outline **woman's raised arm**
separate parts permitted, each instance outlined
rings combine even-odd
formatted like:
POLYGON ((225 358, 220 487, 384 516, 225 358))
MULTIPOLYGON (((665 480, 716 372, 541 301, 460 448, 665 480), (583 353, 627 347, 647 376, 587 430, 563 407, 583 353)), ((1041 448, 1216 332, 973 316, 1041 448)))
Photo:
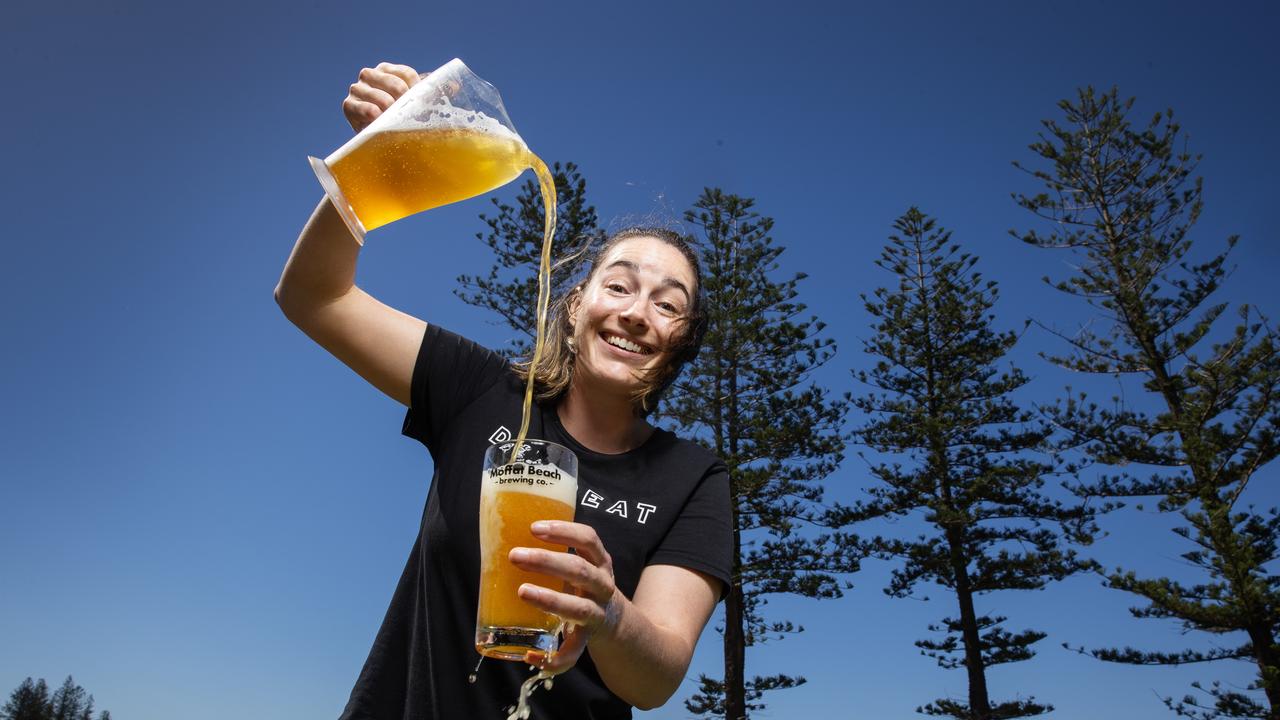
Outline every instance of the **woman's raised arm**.
MULTIPOLYGON (((381 303, 354 284, 359 245, 327 198, 321 200, 300 234, 275 289, 275 298, 285 315, 306 334, 380 390, 408 406, 412 374, 426 322, 381 303)), ((343 104, 344 113, 354 129, 360 131, 419 79, 416 71, 406 66, 383 63, 374 68, 363 68, 343 104)))

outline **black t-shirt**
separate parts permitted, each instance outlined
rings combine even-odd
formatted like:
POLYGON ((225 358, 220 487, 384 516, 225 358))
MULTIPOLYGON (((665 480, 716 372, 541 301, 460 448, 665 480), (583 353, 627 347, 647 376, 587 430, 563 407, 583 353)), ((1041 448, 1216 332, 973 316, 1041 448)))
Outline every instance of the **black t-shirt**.
MULTIPOLYGON (((412 379, 410 407, 402 433, 425 444, 436 465, 419 532, 385 617, 341 720, 502 720, 530 671, 523 663, 485 659, 473 684, 467 680, 479 657, 473 646, 479 575, 478 506, 483 453, 490 444, 510 439, 519 428, 524 387, 504 358, 456 335, 430 324, 425 334, 412 379)), ((529 435, 568 446, 579 458, 577 521, 593 526, 613 560, 616 586, 630 598, 645 565, 668 564, 695 569, 728 583, 731 564, 730 500, 726 468, 712 453, 659 429, 640 448, 618 455, 598 454, 578 444, 562 427, 553 406, 534 405, 529 435)), ((550 692, 539 688, 531 697, 534 720, 571 720, 631 718, 631 707, 607 689, 591 660, 589 646, 575 667, 557 677, 550 692)))

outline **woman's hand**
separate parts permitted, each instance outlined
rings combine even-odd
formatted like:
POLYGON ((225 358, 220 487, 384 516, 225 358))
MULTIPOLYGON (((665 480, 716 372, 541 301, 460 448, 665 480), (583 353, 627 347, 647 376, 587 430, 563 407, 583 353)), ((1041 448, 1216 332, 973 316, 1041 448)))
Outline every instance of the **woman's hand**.
POLYGON ((549 657, 533 651, 526 655, 526 661, 552 674, 561 673, 576 664, 591 637, 598 633, 609 633, 616 627, 621 604, 627 601, 615 585, 611 559, 594 528, 584 524, 559 521, 540 521, 532 524, 531 529, 534 536, 547 542, 571 547, 576 554, 533 548, 513 548, 509 556, 512 563, 521 569, 545 574, 562 579, 576 591, 572 594, 526 583, 520 587, 518 593, 523 600, 545 611, 553 613, 567 621, 563 641, 558 652, 549 657))
POLYGON ((559 521, 541 521, 531 525, 533 535, 546 542, 570 546, 576 554, 531 548, 512 548, 508 559, 521 569, 543 573, 565 581, 572 589, 564 593, 526 583, 519 588, 519 596, 532 605, 562 617, 568 626, 559 652, 547 658, 539 653, 527 653, 524 660, 554 675, 575 666, 590 640, 594 664, 608 688, 623 700, 644 711, 664 704, 677 690, 689 666, 698 637, 710 618, 722 583, 709 575, 683 567, 663 564, 648 565, 642 572, 633 599, 628 598, 616 587, 611 559, 594 529, 584 524, 559 521))
POLYGON ((344 115, 354 130, 358 132, 371 123, 397 99, 419 81, 419 74, 412 67, 384 62, 373 68, 363 68, 359 73, 357 82, 350 86, 349 93, 342 104, 344 115))

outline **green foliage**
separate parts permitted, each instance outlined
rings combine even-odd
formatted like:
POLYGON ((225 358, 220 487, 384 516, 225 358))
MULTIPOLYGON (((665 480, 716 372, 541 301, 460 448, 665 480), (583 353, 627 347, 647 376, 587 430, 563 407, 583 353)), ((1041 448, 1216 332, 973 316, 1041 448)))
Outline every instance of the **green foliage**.
MULTIPOLYGON (((712 717, 727 717, 725 683, 702 674, 699 678, 699 691, 684 703, 687 709, 696 715, 712 717)), ((781 675, 757 676, 744 683, 743 706, 747 711, 762 710, 767 706, 759 701, 767 691, 795 687, 806 683, 806 678, 781 675)))
POLYGON ((940 699, 923 707, 919 707, 915 710, 922 714, 970 720, 999 720, 1035 716, 1052 711, 1053 707, 1036 703, 1032 700, 1015 700, 991 705, 989 710, 984 714, 975 713, 967 703, 949 699, 940 699))
MULTIPOLYGON (((0 720, 93 720, 93 697, 83 688, 74 682, 72 677, 68 676, 62 685, 51 695, 44 679, 35 682, 29 677, 12 693, 9 700, 0 710, 0 720)), ((104 710, 99 716, 99 720, 110 720, 110 713, 104 710)))
POLYGON ((896 456, 892 462, 868 463, 871 474, 880 482, 868 488, 869 499, 846 510, 852 520, 918 515, 929 529, 912 538, 876 537, 866 545, 878 557, 899 562, 886 593, 896 597, 911 597, 921 582, 939 585, 954 593, 960 614, 928 629, 945 634, 941 640, 921 640, 915 644, 943 668, 967 670, 970 702, 941 699, 917 710, 926 714, 982 719, 1024 717, 1053 709, 1030 700, 992 703, 987 696, 986 668, 1035 656, 1031 646, 1046 636, 1038 631, 1011 632, 1000 626, 1007 618, 977 615, 974 598, 997 590, 1040 590, 1049 583, 1092 566, 1063 545, 1064 536, 1086 544, 1093 537, 1096 508, 1054 500, 1043 492, 1044 479, 1056 469, 1042 458, 1051 429, 1009 398, 1028 381, 1017 368, 998 369, 1018 335, 992 329, 997 286, 975 270, 976 258, 961 252, 949 233, 914 207, 899 218, 877 264, 896 276, 896 284, 861 297, 875 321, 875 335, 863 344, 876 365, 853 375, 873 390, 853 401, 868 419, 854 432, 857 440, 880 453, 896 456))
MULTIPOLYGON (((537 181, 527 180, 521 187, 514 206, 491 199, 498 212, 493 216, 480 215, 490 230, 476 235, 494 252, 495 263, 485 275, 461 275, 455 294, 466 303, 493 311, 518 335, 504 353, 509 357, 528 355, 536 330, 537 276, 544 236, 545 211, 537 181)), ((550 167, 557 193, 557 222, 552 244, 553 263, 558 257, 562 262, 552 276, 551 298, 563 294, 565 283, 571 282, 583 259, 582 250, 600 238, 595 208, 586 203, 586 184, 574 163, 561 164, 557 162, 550 167)))
POLYGON ((63 685, 54 693, 52 703, 52 720, 88 720, 92 710, 93 700, 82 687, 74 683, 72 677, 68 676, 63 685))
MULTIPOLYGON (((1003 663, 1027 660, 1035 655, 1030 646, 1046 637, 1045 633, 1037 631, 1026 631, 1013 635, 999 626, 1008 618, 1001 616, 978 616, 973 624, 979 633, 981 664, 984 669, 1003 663)), ((965 624, 958 618, 944 618, 941 625, 931 625, 927 628, 932 632, 943 632, 945 637, 941 641, 919 640, 914 644, 923 650, 925 655, 934 658, 944 669, 958 669, 966 666, 964 649, 960 646, 965 624)))
POLYGON ((1134 100, 1120 101, 1115 89, 1101 95, 1089 87, 1059 104, 1064 122, 1046 120, 1039 141, 1029 147, 1045 165, 1027 172, 1046 186, 1046 193, 1013 196, 1020 206, 1053 223, 1044 234, 1031 230, 1014 235, 1037 247, 1072 250, 1077 272, 1053 286, 1085 300, 1102 320, 1064 337, 1072 352, 1052 360, 1075 371, 1137 377, 1156 411, 1151 413, 1116 397, 1103 406, 1071 392, 1051 413, 1086 458, 1076 472, 1091 463, 1114 468, 1091 482, 1080 482, 1074 489, 1080 496, 1156 496, 1159 510, 1179 513, 1186 524, 1175 531, 1193 547, 1182 556, 1207 579, 1193 586, 1118 569, 1108 573, 1108 586, 1139 595, 1147 604, 1132 610, 1135 617, 1177 620, 1185 631, 1203 632, 1234 647, 1173 653, 1098 648, 1089 654, 1112 662, 1165 665, 1233 659, 1254 662, 1259 672, 1247 694, 1215 684, 1195 686, 1204 698, 1164 699, 1178 715, 1208 720, 1233 717, 1280 718, 1280 647, 1275 636, 1280 617, 1280 578, 1266 569, 1276 558, 1278 515, 1238 506, 1251 479, 1280 453, 1280 344, 1271 329, 1246 306, 1239 309, 1239 323, 1225 334, 1214 329, 1228 305, 1208 302, 1227 274, 1226 257, 1237 238, 1227 237, 1223 251, 1204 262, 1192 262, 1189 232, 1202 211, 1202 179, 1192 177, 1199 159, 1186 152, 1171 111, 1156 114, 1144 128, 1134 129, 1128 118, 1134 100), (1155 468, 1146 475, 1126 468, 1135 464, 1155 468))
POLYGON ((724 681, 701 678, 701 691, 685 703, 693 713, 739 719, 764 706, 758 701, 766 691, 800 685, 805 679, 783 675, 745 679, 745 649, 804 629, 790 622, 766 619, 763 610, 767 594, 790 593, 813 598, 836 598, 847 586, 839 576, 856 570, 861 555, 856 539, 840 531, 836 516, 824 501, 821 481, 841 462, 844 443, 840 427, 848 404, 811 380, 811 373, 834 356, 835 342, 822 336, 824 325, 796 299, 803 274, 776 279, 782 249, 770 236, 774 221, 755 212, 753 200, 707 188, 684 218, 697 229, 707 304, 708 329, 700 355, 677 381, 661 411, 681 429, 711 447, 728 466, 732 490, 735 567, 726 603, 724 681))
POLYGON ((0 719, 7 720, 52 720, 52 705, 47 685, 44 679, 34 682, 29 676, 19 687, 12 692, 9 700, 0 710, 0 719))

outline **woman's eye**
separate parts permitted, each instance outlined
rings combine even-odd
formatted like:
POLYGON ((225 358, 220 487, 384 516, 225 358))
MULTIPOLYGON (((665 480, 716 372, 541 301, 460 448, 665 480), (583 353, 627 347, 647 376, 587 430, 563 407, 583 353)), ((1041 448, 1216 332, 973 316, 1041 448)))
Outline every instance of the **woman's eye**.
POLYGON ((626 287, 619 283, 610 283, 605 286, 611 291, 621 293, 626 292, 626 287))
POLYGON ((674 314, 678 313, 678 309, 672 304, 667 302, 658 302, 658 307, 664 311, 670 314, 674 314))

